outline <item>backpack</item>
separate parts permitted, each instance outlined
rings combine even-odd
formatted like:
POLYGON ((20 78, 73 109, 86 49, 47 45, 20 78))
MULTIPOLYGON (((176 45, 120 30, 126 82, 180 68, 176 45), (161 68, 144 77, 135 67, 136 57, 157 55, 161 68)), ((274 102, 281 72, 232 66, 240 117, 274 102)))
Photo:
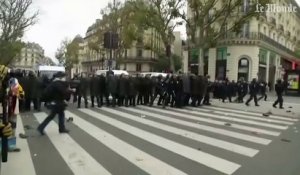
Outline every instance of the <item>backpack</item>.
POLYGON ((46 102, 51 102, 53 99, 53 87, 51 83, 50 85, 49 85, 43 90, 41 98, 41 101, 46 102))

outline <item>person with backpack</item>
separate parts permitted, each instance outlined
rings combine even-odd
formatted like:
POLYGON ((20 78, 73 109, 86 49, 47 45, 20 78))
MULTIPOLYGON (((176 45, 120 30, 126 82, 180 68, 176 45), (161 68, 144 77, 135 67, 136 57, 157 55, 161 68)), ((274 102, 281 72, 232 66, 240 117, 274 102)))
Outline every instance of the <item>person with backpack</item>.
POLYGON ((44 136, 44 130, 45 128, 51 120, 53 120, 56 115, 58 115, 59 119, 59 133, 70 133, 68 132, 70 131, 65 128, 65 115, 64 111, 67 106, 65 100, 70 98, 71 93, 76 91, 74 90, 76 89, 70 89, 67 82, 66 81, 66 77, 65 73, 61 72, 57 72, 59 73, 55 74, 53 82, 47 87, 44 93, 44 94, 48 94, 50 95, 46 98, 51 102, 51 106, 49 107, 51 111, 49 116, 39 125, 37 129, 40 134, 44 136))

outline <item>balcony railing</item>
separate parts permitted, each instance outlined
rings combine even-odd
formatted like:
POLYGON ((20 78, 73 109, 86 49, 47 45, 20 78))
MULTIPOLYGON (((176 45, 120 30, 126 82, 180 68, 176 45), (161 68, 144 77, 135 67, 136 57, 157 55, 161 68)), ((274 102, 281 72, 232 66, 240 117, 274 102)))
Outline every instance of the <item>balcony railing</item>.
POLYGON ((280 31, 284 32, 284 28, 282 24, 279 24, 278 29, 280 31))
POLYGON ((267 17, 266 12, 261 12, 260 14, 260 18, 261 17, 265 19, 267 19, 267 17))
POLYGON ((270 17, 270 23, 276 26, 276 19, 274 17, 270 17))
POLYGON ((286 34, 289 38, 291 36, 291 32, 289 31, 287 31, 286 34))
POLYGON ((220 37, 220 41, 233 40, 258 40, 263 41, 275 47, 288 53, 292 55, 295 55, 295 52, 284 46, 279 43, 271 38, 262 33, 258 32, 252 32, 244 34, 229 33, 225 36, 221 38, 220 37))

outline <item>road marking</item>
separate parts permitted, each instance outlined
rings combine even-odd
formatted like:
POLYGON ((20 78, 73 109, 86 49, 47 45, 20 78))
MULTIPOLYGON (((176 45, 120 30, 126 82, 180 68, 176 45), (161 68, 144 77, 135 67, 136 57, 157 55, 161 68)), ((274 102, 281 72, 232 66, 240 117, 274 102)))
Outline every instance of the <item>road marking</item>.
POLYGON ((36 174, 32 158, 30 151, 29 145, 27 141, 27 139, 22 139, 18 138, 18 134, 20 133, 24 133, 25 135, 25 132, 21 116, 17 116, 17 126, 16 131, 17 143, 17 147, 21 149, 21 151, 17 153, 9 153, 8 155, 8 159, 7 163, 1 163, 1 172, 0 174, 7 175, 18 175, 16 174, 36 175, 36 174))
MULTIPOLYGON (((219 107, 214 107, 210 106, 210 107, 207 106, 205 107, 204 108, 212 110, 218 110, 222 111, 233 112, 237 113, 244 114, 252 115, 261 117, 262 115, 262 113, 251 112, 238 110, 231 109, 227 109, 219 107)), ((279 119, 282 120, 291 121, 295 122, 299 120, 298 119, 294 119, 285 117, 281 117, 276 115, 270 115, 269 118, 279 119)))
MULTIPOLYGON (((109 172, 91 156, 75 141, 67 134, 59 134, 58 131, 58 125, 54 122, 50 122, 46 128, 45 130, 50 140, 53 144, 64 160, 68 165, 72 171, 75 175, 81 175, 85 174, 92 175, 111 175, 111 173, 109 172)), ((40 124, 47 116, 47 113, 35 113, 34 115, 40 124)))
POLYGON ((88 109, 81 109, 79 110, 95 118, 118 128, 124 131, 142 139, 152 143, 158 146, 175 153, 182 156, 216 170, 226 174, 232 174, 241 167, 240 165, 221 158, 217 157, 195 149, 179 144, 175 142, 148 132, 143 130, 121 122, 101 114, 88 109))
MULTIPOLYGON (((179 113, 168 111, 157 111, 157 108, 150 108, 158 112, 174 115, 182 118, 184 117, 190 119, 199 121, 213 124, 218 125, 224 126, 224 122, 220 121, 213 120, 209 118, 205 118, 197 117, 189 115, 187 115, 183 113, 179 113)), ((280 134, 280 132, 271 131, 263 129, 253 127, 249 126, 246 126, 234 123, 236 124, 230 126, 233 128, 234 128, 247 131, 253 132, 257 132, 261 134, 269 135, 274 136, 279 136, 280 134)), ((189 113, 190 111, 185 110, 181 109, 173 109, 175 108, 171 109, 174 111, 183 112, 189 113)))
MULTIPOLYGON (((268 139, 261 138, 239 133, 217 128, 199 124, 197 123, 193 123, 177 119, 163 115, 161 115, 154 113, 149 112, 141 110, 137 110, 137 112, 156 118, 181 125, 182 125, 198 129, 208 131, 214 133, 221 134, 219 135, 224 135, 242 140, 264 145, 268 145, 272 141, 268 139)), ((151 108, 145 107, 141 107, 143 108, 156 111, 161 111, 161 113, 166 113, 165 110, 151 108)), ((224 122, 221 124, 224 125, 224 122)), ((180 116, 183 118, 186 118, 184 117, 180 116)), ((182 114, 178 115, 179 116, 182 114)), ((198 117, 193 117, 196 118, 198 117)))
MULTIPOLYGON (((248 120, 242 119, 226 116, 222 116, 209 113, 200 112, 200 111, 196 109, 197 111, 184 110, 190 113, 195 114, 198 116, 202 117, 203 116, 207 116, 213 118, 221 119, 224 120, 228 120, 233 122, 237 122, 245 124, 250 124, 260 126, 267 127, 275 129, 284 130, 288 129, 288 126, 282 126, 274 124, 264 123, 260 123, 262 122, 248 120)), ((187 108, 190 109, 192 108, 187 108)))
POLYGON ((242 118, 253 120, 269 122, 280 124, 292 125, 295 123, 291 122, 284 121, 280 120, 282 121, 266 118, 260 118, 255 116, 255 117, 253 116, 245 115, 233 113, 232 112, 226 113, 220 111, 216 111, 208 110, 200 108, 193 108, 187 107, 187 109, 189 109, 199 111, 212 113, 211 112, 218 114, 232 116, 242 118))
MULTIPOLYGON (((210 137, 198 134, 198 133, 193 132, 173 127, 163 124, 138 117, 127 113, 109 109, 107 108, 101 108, 101 110, 129 119, 143 124, 169 132, 178 135, 180 135, 187 138, 213 146, 233 152, 246 156, 250 157, 254 157, 259 151, 255 149, 250 148, 236 144, 225 141, 210 137)), ((127 108, 125 110, 132 111, 131 109, 127 108)))
POLYGON ((105 131, 86 121, 79 117, 75 114, 68 111, 66 111, 66 116, 75 118, 72 123, 81 128, 90 135, 103 144, 133 164, 142 169, 146 172, 150 174, 157 175, 167 175, 172 174, 181 175, 185 175, 187 174, 175 168, 156 158, 144 152, 125 142, 112 135, 105 131))

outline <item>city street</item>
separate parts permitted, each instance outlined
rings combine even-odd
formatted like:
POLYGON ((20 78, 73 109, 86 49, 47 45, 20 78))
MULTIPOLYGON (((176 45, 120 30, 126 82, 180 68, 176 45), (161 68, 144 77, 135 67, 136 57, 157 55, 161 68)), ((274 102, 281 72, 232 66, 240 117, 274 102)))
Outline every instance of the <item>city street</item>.
POLYGON ((18 174, 29 175, 70 175, 74 174, 83 175, 105 175, 109 174, 118 175, 179 175, 183 174, 196 175, 220 175, 224 174, 243 175, 299 175, 300 171, 299 163, 300 159, 299 106, 292 97, 287 97, 286 110, 272 109, 270 101, 260 103, 260 107, 247 107, 242 104, 219 103, 217 99, 213 101, 214 105, 197 108, 187 107, 183 109, 171 108, 163 109, 158 106, 151 107, 141 106, 127 108, 123 107, 113 108, 87 108, 77 109, 71 103, 66 111, 67 127, 72 131, 68 134, 59 134, 57 122, 51 122, 46 129, 46 136, 40 136, 36 130, 37 125, 47 116, 47 111, 36 113, 22 113, 18 120, 17 134, 24 133, 29 137, 27 139, 17 138, 17 144, 22 150, 18 153, 9 153, 9 160, 7 164, 2 164, 1 175, 14 175, 18 174), (273 112, 268 116, 263 116, 262 112, 273 112), (17 163, 18 168, 14 168, 17 163))

